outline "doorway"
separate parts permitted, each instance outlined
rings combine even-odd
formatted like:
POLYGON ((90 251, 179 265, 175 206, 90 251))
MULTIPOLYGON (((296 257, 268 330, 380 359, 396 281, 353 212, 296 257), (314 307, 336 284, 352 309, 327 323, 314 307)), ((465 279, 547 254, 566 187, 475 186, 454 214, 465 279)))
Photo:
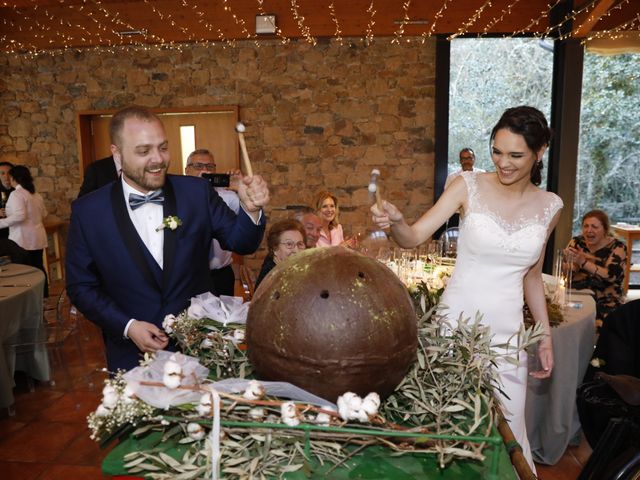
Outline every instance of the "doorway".
MULTIPOLYGON (((198 149, 207 149, 213 153, 219 172, 239 169, 239 149, 235 126, 238 120, 238 106, 217 106, 200 108, 196 111, 182 110, 153 110, 160 118, 165 128, 168 140, 171 162, 167 173, 180 175, 184 173, 184 167, 189 150, 183 154, 183 145, 188 146, 192 145, 198 149)), ((80 112, 79 117, 79 151, 81 152, 79 164, 81 179, 87 166, 92 162, 111 155, 108 126, 114 111, 105 112, 80 112)))

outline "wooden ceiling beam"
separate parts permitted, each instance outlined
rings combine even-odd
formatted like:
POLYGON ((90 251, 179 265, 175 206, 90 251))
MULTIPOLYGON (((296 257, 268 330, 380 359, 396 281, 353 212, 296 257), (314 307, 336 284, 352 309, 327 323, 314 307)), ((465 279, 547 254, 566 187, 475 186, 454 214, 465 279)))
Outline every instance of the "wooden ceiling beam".
POLYGON ((612 7, 616 0, 596 0, 596 5, 590 13, 586 14, 582 21, 576 20, 572 33, 572 37, 584 37, 591 32, 597 23, 609 10, 612 7))

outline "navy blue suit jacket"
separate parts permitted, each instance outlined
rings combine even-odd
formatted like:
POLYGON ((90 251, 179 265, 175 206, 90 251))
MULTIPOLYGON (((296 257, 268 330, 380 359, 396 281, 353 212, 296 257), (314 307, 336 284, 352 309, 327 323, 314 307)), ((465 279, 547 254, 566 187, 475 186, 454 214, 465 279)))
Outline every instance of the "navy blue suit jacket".
POLYGON ((178 314, 188 306, 191 297, 209 290, 210 284, 208 257, 212 237, 216 238, 224 248, 242 254, 252 253, 258 248, 264 232, 265 216, 257 226, 243 210, 237 215, 227 207, 207 181, 194 177, 168 175, 164 188, 163 217, 177 215, 183 223, 176 230, 164 229, 164 245, 163 270, 159 267, 138 235, 128 213, 120 180, 78 199, 73 203, 66 258, 67 291, 72 302, 87 318, 102 328, 106 346, 109 370, 114 371, 118 368, 129 369, 138 365, 141 353, 131 340, 123 338, 124 328, 131 318, 153 323, 160 327, 166 314, 178 314))

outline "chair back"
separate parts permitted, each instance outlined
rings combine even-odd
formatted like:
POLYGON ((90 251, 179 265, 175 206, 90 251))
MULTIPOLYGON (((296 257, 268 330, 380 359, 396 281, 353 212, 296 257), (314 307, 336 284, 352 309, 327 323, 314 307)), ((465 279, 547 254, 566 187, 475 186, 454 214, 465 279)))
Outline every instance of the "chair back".
POLYGON ((240 266, 240 280, 242 284, 244 292, 244 300, 248 301, 252 299, 255 289, 255 284, 253 278, 249 269, 248 269, 244 264, 240 266))
POLYGON ((56 342, 62 342, 70 335, 76 332, 78 327, 78 311, 72 304, 67 294, 66 289, 63 289, 58 298, 56 312, 56 321, 54 336, 56 342))
POLYGON ((459 227, 450 227, 445 230, 440 237, 443 242, 444 255, 448 257, 455 257, 457 254, 457 244, 459 233, 459 227))

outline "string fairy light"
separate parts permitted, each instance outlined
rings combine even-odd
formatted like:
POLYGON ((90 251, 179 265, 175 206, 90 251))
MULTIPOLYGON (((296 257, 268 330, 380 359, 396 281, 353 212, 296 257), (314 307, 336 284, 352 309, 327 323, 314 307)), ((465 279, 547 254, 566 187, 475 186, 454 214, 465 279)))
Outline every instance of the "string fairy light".
POLYGON ((610 39, 617 39, 622 37, 625 32, 629 31, 634 29, 636 22, 640 27, 640 13, 632 19, 619 25, 613 29, 602 31, 596 32, 582 39, 581 43, 584 45, 589 41, 597 39, 606 37, 610 39))
POLYGON ((554 4, 548 4, 546 8, 541 11, 538 17, 534 19, 530 19, 530 23, 523 28, 512 33, 511 36, 516 36, 520 35, 529 30, 534 26, 539 24, 544 18, 548 17, 550 12, 559 5, 562 0, 556 0, 554 4))
POLYGON ((436 25, 439 19, 444 16, 444 12, 447 8, 450 0, 445 0, 441 7, 434 16, 434 17, 431 23, 431 26, 428 31, 423 32, 421 36, 422 38, 422 44, 424 44, 427 37, 431 37, 434 34, 436 25))
POLYGON ((334 0, 331 0, 331 1, 328 8, 329 8, 331 18, 336 27, 335 34, 334 32, 334 37, 339 44, 343 46, 343 39, 341 35, 341 31, 337 16, 335 12, 334 0))
MULTIPOLYGON (((85 0, 70 3, 60 0, 43 5, 37 0, 30 0, 32 7, 12 5, 7 2, 0 2, 5 8, 12 8, 21 20, 1 18, 0 23, 6 29, 0 36, 1 50, 6 53, 34 56, 72 51, 84 51, 89 48, 112 53, 122 50, 183 49, 186 42, 208 45, 221 41, 222 47, 235 46, 235 39, 207 20, 212 15, 195 4, 196 0, 175 0, 170 13, 163 12, 153 0, 144 0, 144 5, 152 10, 156 16, 179 32, 179 40, 171 41, 129 24, 136 22, 125 16, 133 13, 128 9, 125 15, 115 9, 117 4, 103 0, 85 0), (180 26, 172 14, 177 4, 192 11, 195 19, 210 35, 203 30, 180 26), (11 38, 10 31, 20 32, 22 39, 11 38)), ((565 0, 548 0, 547 5, 522 28, 503 37, 515 37, 527 32, 539 38, 552 37, 556 40, 566 40, 581 31, 575 25, 573 29, 564 28, 567 24, 580 18, 590 27, 633 3, 629 0, 618 0, 615 5, 601 14, 596 8, 597 2, 586 2, 579 8, 572 10, 553 24, 538 26, 565 0)), ((509 0, 496 15, 489 16, 498 7, 492 8, 494 0, 486 0, 447 40, 476 31, 478 37, 486 36, 508 16, 512 17, 521 0, 509 0), (477 25, 484 14, 491 19, 483 26, 477 25)), ((628 30, 639 27, 640 19, 639 15, 608 30, 591 31, 586 37, 581 39, 582 43, 599 38, 619 38, 628 30)), ((229 15, 238 27, 233 35, 252 41, 260 48, 259 37, 250 32, 244 19, 232 10, 232 0, 222 0, 221 4, 225 15, 229 15)), ((318 43, 301 12, 300 0, 290 0, 290 10, 302 37, 314 46, 318 43)), ((412 41, 416 37, 405 37, 406 26, 411 23, 409 12, 412 0, 402 0, 403 15, 396 30, 389 36, 391 44, 412 41)), ((436 32, 437 24, 441 22, 447 10, 454 2, 450 0, 442 0, 440 7, 420 36, 422 43, 436 32)), ((375 0, 370 0, 366 9, 367 23, 363 41, 368 47, 373 43, 376 15, 375 0)), ((336 9, 336 0, 328 0, 329 14, 335 29, 331 37, 342 46, 346 43, 336 9)), ((274 25, 276 34, 284 44, 291 41, 280 29, 274 25)), ((266 16, 264 0, 256 0, 258 13, 266 16)))
POLYGON ((402 37, 404 33, 404 28, 407 22, 410 18, 408 14, 408 10, 412 0, 407 0, 402 4, 403 12, 403 18, 398 28, 394 33, 394 37, 391 41, 392 44, 399 44, 402 37))
MULTIPOLYGON (((284 35, 281 29, 275 25, 274 26, 276 35, 281 39, 281 43, 284 44, 288 44, 290 41, 290 39, 284 35)), ((265 12, 263 4, 264 0, 257 0, 258 6, 258 13, 261 15, 267 15, 267 13, 265 12)))
POLYGON ((516 0, 506 6, 507 7, 502 10, 500 14, 492 19, 484 28, 482 33, 478 33, 478 37, 485 35, 497 24, 504 21, 505 16, 511 15, 513 8, 518 4, 520 0, 516 0))
POLYGON ((466 34, 471 26, 476 23, 486 8, 492 6, 492 0, 486 0, 484 4, 479 7, 475 12, 458 30, 455 34, 450 35, 447 39, 450 41, 458 37, 458 36, 466 34))
MULTIPOLYGON (((240 26, 243 34, 247 39, 251 39, 252 36, 247 29, 245 20, 239 17, 232 11, 231 7, 228 3, 228 0, 223 0, 223 9, 231 15, 236 25, 240 26)), ((254 37, 254 42, 257 47, 260 45, 254 37)))
POLYGON ((149 0, 143 0, 144 3, 151 8, 151 9, 161 20, 169 22, 171 26, 180 31, 184 35, 186 35, 189 42, 195 42, 196 40, 193 33, 186 28, 179 25, 175 21, 170 13, 163 13, 153 5, 153 3, 149 0))
POLYGON ((314 46, 317 44, 317 40, 311 35, 309 27, 304 24, 305 17, 299 14, 298 9, 298 5, 297 0, 290 0, 291 4, 290 6, 293 17, 297 24, 299 29, 303 36, 308 42, 314 46))
MULTIPOLYGON (((198 23, 203 26, 211 35, 217 35, 218 39, 222 44, 224 50, 226 46, 235 47, 235 42, 231 39, 226 38, 226 37, 220 28, 215 27, 206 20, 207 14, 201 10, 201 7, 194 3, 192 5, 186 0, 181 0, 182 5, 191 9, 198 18, 198 23)), ((205 40, 203 37, 199 44, 206 45, 211 45, 215 46, 217 42, 210 40, 205 40)))
POLYGON ((365 43, 368 46, 372 44, 374 39, 373 28, 375 24, 374 18, 376 13, 374 6, 374 0, 371 0, 370 4, 366 11, 369 13, 369 20, 367 24, 366 30, 365 43))

